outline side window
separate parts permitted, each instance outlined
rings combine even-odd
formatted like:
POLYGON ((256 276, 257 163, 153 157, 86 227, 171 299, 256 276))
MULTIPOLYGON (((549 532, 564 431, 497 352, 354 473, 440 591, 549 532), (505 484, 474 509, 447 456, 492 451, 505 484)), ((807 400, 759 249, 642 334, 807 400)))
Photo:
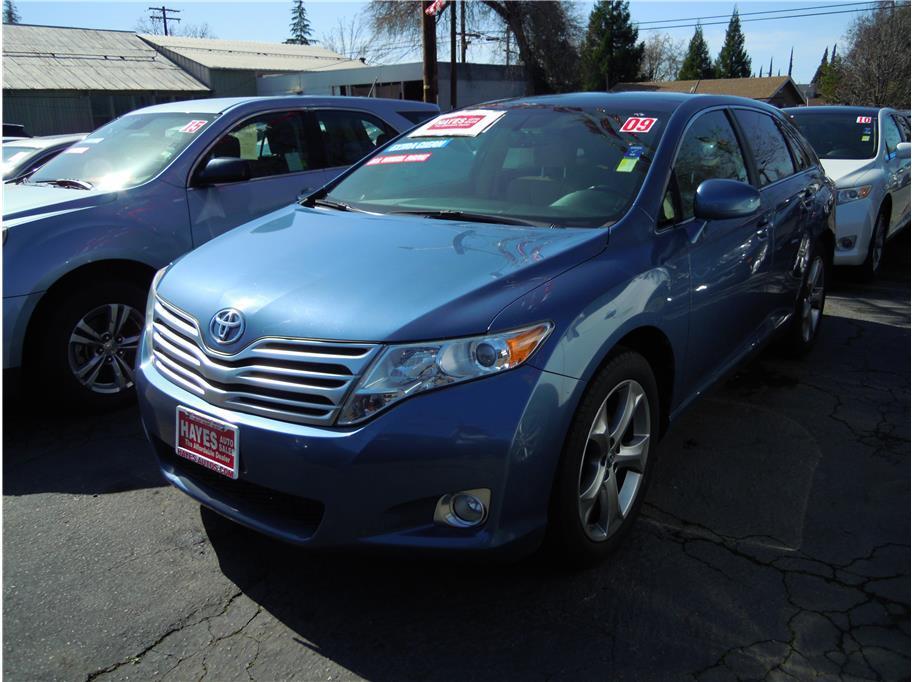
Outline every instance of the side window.
POLYGON ((793 127, 787 124, 781 124, 781 129, 785 135, 786 140, 791 151, 793 158, 798 170, 801 171, 815 165, 806 147, 801 141, 799 134, 795 131, 793 127))
POLYGON ((883 132, 886 149, 888 155, 892 155, 895 151, 897 146, 902 140, 899 130, 892 116, 886 116, 884 119, 883 128, 883 132))
POLYGON ((208 153, 200 168, 211 158, 222 157, 240 158, 248 162, 252 178, 263 177, 310 170, 315 166, 307 144, 303 116, 297 111, 268 113, 243 121, 220 139, 208 153))
POLYGON ((735 115, 754 157, 761 187, 792 175, 795 171, 792 159, 783 137, 773 118, 764 113, 741 109, 736 109, 735 115))
MULTIPOLYGON (((702 115, 692 124, 685 134, 679 149, 674 171, 680 196, 682 219, 693 218, 693 203, 697 188, 704 180, 716 178, 731 179, 747 182, 748 178, 744 159, 736 137, 726 116, 723 111, 714 111, 702 115)), ((663 201, 663 213, 675 207, 673 201, 667 206, 663 201)))
POLYGON ((375 116, 364 112, 341 110, 316 110, 314 113, 325 151, 327 167, 350 166, 390 140, 397 134, 393 128, 375 116))
POLYGON ((908 141, 912 138, 912 134, 910 134, 910 127, 909 120, 902 116, 898 116, 894 115, 893 117, 898 126, 903 134, 904 140, 908 141))

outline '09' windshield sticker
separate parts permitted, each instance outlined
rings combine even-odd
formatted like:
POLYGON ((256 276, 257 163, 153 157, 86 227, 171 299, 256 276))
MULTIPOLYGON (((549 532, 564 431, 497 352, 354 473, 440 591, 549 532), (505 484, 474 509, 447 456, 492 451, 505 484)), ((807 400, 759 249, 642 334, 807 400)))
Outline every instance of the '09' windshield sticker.
POLYGON ((365 165, 369 166, 404 163, 425 162, 431 157, 431 153, 421 153, 419 154, 406 154, 374 157, 368 161, 365 165))
POLYGON ((648 133, 657 121, 657 118, 635 117, 629 117, 620 128, 620 132, 637 133, 648 133))
POLYGON ((423 125, 408 136, 412 137, 443 136, 452 137, 456 136, 475 137, 489 128, 507 112, 504 111, 482 110, 466 110, 440 116, 423 125))
POLYGON ((207 120, 192 120, 183 127, 179 129, 179 132, 185 133, 194 134, 207 124, 207 120))

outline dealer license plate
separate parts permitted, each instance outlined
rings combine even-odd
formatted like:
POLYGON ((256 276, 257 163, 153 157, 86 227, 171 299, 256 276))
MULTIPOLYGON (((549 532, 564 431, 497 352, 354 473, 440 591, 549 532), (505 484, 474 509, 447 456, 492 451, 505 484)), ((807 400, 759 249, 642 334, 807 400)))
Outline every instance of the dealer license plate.
POLYGON ((237 479, 239 469, 238 428, 234 425, 179 405, 176 410, 176 439, 175 448, 176 454, 216 472, 233 479, 237 479))

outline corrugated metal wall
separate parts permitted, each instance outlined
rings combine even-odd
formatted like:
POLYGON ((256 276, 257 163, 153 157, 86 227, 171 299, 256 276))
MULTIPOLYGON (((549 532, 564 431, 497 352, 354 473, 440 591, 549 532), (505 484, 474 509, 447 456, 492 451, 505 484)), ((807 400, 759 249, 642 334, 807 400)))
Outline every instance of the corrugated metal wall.
POLYGON ((3 123, 23 123, 30 135, 42 135, 85 132, 93 129, 93 119, 89 93, 48 92, 20 93, 5 90, 3 94, 3 123))

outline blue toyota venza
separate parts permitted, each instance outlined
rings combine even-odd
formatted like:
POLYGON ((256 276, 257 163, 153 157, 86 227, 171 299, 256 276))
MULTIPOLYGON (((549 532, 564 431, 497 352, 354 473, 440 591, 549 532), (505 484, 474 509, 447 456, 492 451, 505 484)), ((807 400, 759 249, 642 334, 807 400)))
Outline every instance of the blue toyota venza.
POLYGON ((213 510, 253 529, 305 546, 388 547, 472 552, 488 550, 529 551, 545 541, 570 563, 601 559, 630 528, 649 484, 659 440, 671 420, 754 350, 775 337, 794 354, 808 351, 819 332, 834 244, 834 191, 811 147, 778 110, 754 101, 727 97, 631 93, 551 96, 499 102, 437 117, 384 147, 314 195, 222 235, 159 272, 150 295, 137 377, 142 416, 162 471, 172 484, 213 510))

